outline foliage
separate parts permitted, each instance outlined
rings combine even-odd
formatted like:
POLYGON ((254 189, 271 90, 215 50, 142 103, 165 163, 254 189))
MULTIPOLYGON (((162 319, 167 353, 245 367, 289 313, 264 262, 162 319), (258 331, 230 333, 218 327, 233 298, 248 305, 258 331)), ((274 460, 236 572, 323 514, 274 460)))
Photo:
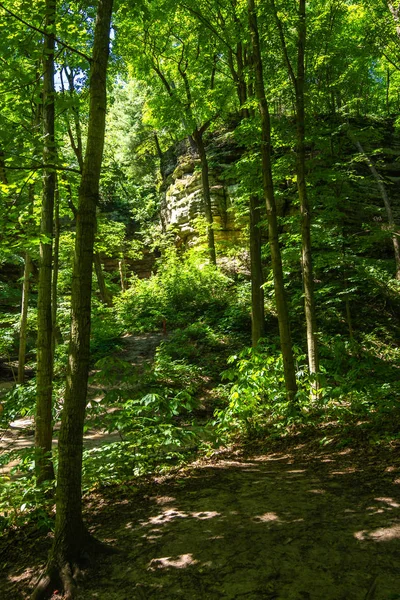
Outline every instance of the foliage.
MULTIPOLYGON (((158 211, 175 169, 167 161, 184 138, 203 127, 211 169, 226 183, 239 227, 247 231, 240 238, 241 251, 247 253, 249 194, 262 194, 262 167, 260 159, 260 117, 255 99, 246 3, 200 0, 178 3, 144 0, 136 6, 119 2, 114 18, 105 157, 97 209, 96 252, 112 260, 137 259, 144 248, 161 254, 149 280, 131 274, 128 289, 120 294, 119 273, 107 273, 105 279, 114 296, 112 308, 100 303, 95 282, 92 304, 91 364, 96 372, 93 381, 105 391, 102 402, 90 402, 86 426, 119 433, 122 439, 84 452, 84 485, 87 490, 96 485, 122 481, 181 460, 211 436, 205 418, 218 406, 214 425, 221 442, 233 436, 282 435, 291 428, 316 427, 329 422, 356 427, 361 420, 371 429, 374 442, 393 436, 399 396, 398 370, 400 323, 399 281, 394 279, 393 236, 399 233, 389 224, 378 185, 348 132, 353 132, 374 164, 393 207, 395 221, 399 216, 399 25, 389 3, 374 0, 307 2, 306 79, 306 153, 307 191, 311 204, 314 279, 322 366, 318 393, 310 395, 304 348, 303 287, 300 268, 300 217, 297 197, 295 98, 286 63, 296 64, 298 12, 285 0, 257 4, 266 90, 272 125, 272 165, 278 208, 284 275, 295 342, 299 389, 294 407, 288 404, 284 394, 266 217, 261 215, 268 337, 257 349, 240 351, 250 332, 251 283, 247 273, 230 277, 209 263, 201 246, 206 228, 199 218, 190 225, 199 230, 198 249, 177 250, 174 232, 161 234, 158 211), (121 333, 138 334, 156 331, 165 334, 156 352, 154 363, 135 368, 121 357, 121 333), (212 148, 217 129, 227 130, 224 140, 234 148, 228 165, 212 148), (245 99, 236 93, 241 76, 246 90, 245 99)), ((2 62, 0 132, 0 290, 1 316, 0 356, 10 361, 16 357, 20 324, 21 271, 26 251, 33 260, 28 320, 28 350, 33 358, 36 329, 36 295, 40 209, 43 164, 40 116, 43 4, 6 0, 1 7, 0 38, 2 62), (30 27, 5 11, 13 9, 30 27)), ((56 124, 60 235, 57 320, 60 336, 55 351, 55 418, 60 412, 69 345, 71 287, 77 200, 88 119, 89 70, 85 56, 92 48, 95 6, 74 2, 57 6, 57 36, 69 45, 57 44, 56 124)), ((7 523, 23 524, 30 514, 42 524, 48 523, 46 490, 36 486, 32 473, 32 453, 19 453, 19 476, 0 490, 0 511, 7 523)), ((6 428, 15 418, 34 416, 35 380, 2 395, 1 427, 6 428)), ((3 463, 17 456, 4 453, 3 463)))
MULTIPOLYGON (((245 349, 238 355, 231 356, 227 362, 233 366, 222 373, 222 378, 231 382, 223 386, 223 393, 227 398, 228 404, 226 408, 217 410, 215 414, 217 429, 222 439, 228 434, 242 432, 251 437, 270 422, 274 422, 279 429, 296 422, 301 421, 301 410, 308 401, 303 391, 298 392, 295 405, 287 400, 284 385, 282 361, 282 357, 276 347, 259 345, 258 347, 245 349)), ((298 366, 298 374, 304 374, 303 367, 298 366)), ((305 356, 299 357, 304 361, 305 356)))
POLYGON ((397 437, 396 428, 388 424, 389 415, 397 414, 400 391, 396 366, 398 359, 398 347, 385 344, 376 334, 364 336, 363 343, 344 339, 339 335, 321 345, 324 365, 317 379, 319 384, 315 394, 310 394, 310 377, 304 364, 305 356, 297 353, 297 374, 299 387, 295 407, 287 402, 283 384, 281 355, 275 347, 261 345, 255 349, 249 348, 227 359, 232 368, 223 372, 222 378, 229 381, 221 387, 221 393, 226 399, 226 406, 215 411, 215 423, 220 441, 225 441, 240 433, 249 438, 256 436, 283 436, 291 426, 310 426, 314 428, 328 422, 343 426, 354 426, 361 420, 365 419, 376 444, 379 440, 397 437), (381 359, 377 359, 377 347, 380 348, 381 359))
POLYGON ((36 380, 31 380, 30 382, 23 385, 15 385, 2 397, 3 407, 2 411, 0 413, 0 427, 6 429, 10 423, 20 417, 34 416, 36 396, 36 380))
POLYGON ((192 252, 180 257, 174 248, 166 251, 162 259, 159 263, 157 272, 147 280, 133 278, 130 288, 115 301, 116 311, 121 324, 127 329, 137 331, 147 331, 161 328, 164 319, 168 328, 183 326, 205 314, 210 315, 224 311, 224 305, 229 304, 229 279, 203 258, 192 252))

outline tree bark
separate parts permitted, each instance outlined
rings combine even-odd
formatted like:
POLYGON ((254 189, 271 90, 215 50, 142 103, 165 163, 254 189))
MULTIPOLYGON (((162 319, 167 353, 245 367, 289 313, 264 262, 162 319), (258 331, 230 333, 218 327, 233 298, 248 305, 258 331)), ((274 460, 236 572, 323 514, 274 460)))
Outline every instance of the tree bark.
POLYGON ((8 181, 4 158, 5 156, 4 152, 0 146, 0 182, 6 185, 8 185, 8 181))
POLYGON ((285 385, 288 400, 293 402, 297 389, 288 310, 284 285, 282 263, 279 242, 277 215, 271 164, 271 130, 269 110, 264 87, 263 72, 257 18, 254 0, 247 0, 248 14, 253 56, 253 65, 255 81, 255 91, 259 106, 262 134, 261 147, 263 186, 267 212, 270 250, 279 327, 280 338, 283 360, 285 385))
POLYGON ((122 258, 122 259, 118 261, 118 264, 120 277, 121 291, 124 292, 126 291, 126 266, 124 258, 122 258))
MULTIPOLYGON (((264 335, 265 329, 264 293, 263 286, 264 281, 263 274, 261 252, 261 230, 259 225, 261 220, 261 205, 260 200, 257 195, 251 195, 249 199, 249 242, 251 270, 251 304, 252 326, 251 337, 252 335, 252 346, 256 347, 260 338, 264 335)), ((241 41, 237 45, 235 55, 231 50, 228 60, 232 77, 235 83, 238 98, 240 106, 240 116, 242 120, 249 117, 255 111, 250 111, 245 105, 248 99, 248 88, 245 76, 245 68, 247 65, 246 54, 246 48, 241 41), (233 56, 236 58, 236 69, 235 66, 233 56)))
POLYGON ((297 181, 301 218, 301 237, 302 241, 301 260, 303 278, 308 357, 309 370, 311 374, 317 374, 319 370, 319 357, 317 341, 317 326, 314 293, 314 283, 312 263, 311 234, 311 210, 307 192, 306 181, 305 150, 305 102, 304 98, 305 68, 306 22, 305 0, 299 0, 298 49, 298 59, 296 85, 295 87, 296 97, 297 158, 297 181))
MULTIPOLYGON (((44 168, 43 189, 40 230, 41 234, 38 293, 38 326, 37 349, 37 394, 35 424, 35 466, 38 483, 55 478, 51 457, 52 442, 53 339, 52 314, 52 250, 54 202, 56 173, 54 169, 44 168)), ((43 78, 43 136, 44 140, 43 159, 45 165, 49 164, 54 165, 56 161, 55 140, 55 110, 54 65, 55 36, 54 32, 56 9, 56 0, 46 0, 45 29, 47 33, 44 39, 43 78)))
POLYGON ((356 146, 370 170, 372 175, 376 182, 381 195, 382 200, 384 204, 390 229, 392 233, 392 239, 394 251, 396 271, 395 279, 400 280, 400 241, 399 237, 400 235, 398 231, 396 231, 397 227, 393 215, 391 204, 383 181, 371 159, 364 150, 360 142, 355 138, 353 134, 349 133, 350 138, 356 146))
POLYGON ((211 202, 209 178, 209 169, 207 156, 204 144, 203 135, 200 130, 196 129, 192 135, 198 151, 201 163, 201 176, 205 218, 207 223, 207 236, 208 248, 211 262, 216 265, 216 258, 215 239, 213 227, 213 219, 211 202))
MULTIPOLYGON (((18 371, 17 380, 18 384, 24 384, 25 380, 26 347, 27 339, 27 331, 28 311, 29 299, 30 277, 32 269, 32 262, 29 253, 26 251, 24 261, 24 269, 22 293, 20 326, 19 341, 18 366, 18 371)), ((34 185, 32 182, 29 186, 29 214, 32 215, 34 207, 34 185)))
POLYGON ((27 330, 27 325, 28 305, 30 281, 31 266, 31 260, 28 252, 26 252, 24 262, 24 270, 22 294, 20 327, 19 340, 18 370, 17 380, 18 384, 24 384, 25 380, 25 362, 26 352, 27 330))
POLYGON ((261 255, 261 238, 260 219, 261 204, 258 196, 250 195, 250 251, 251 273, 252 307, 252 346, 256 347, 260 338, 264 336, 265 330, 264 293, 263 286, 263 277, 261 255))
POLYGON ((97 251, 94 254, 94 261, 96 276, 98 284, 99 289, 100 297, 103 303, 108 306, 112 306, 112 297, 106 285, 101 263, 100 255, 97 251))
POLYGON ((54 246, 52 288, 52 323, 53 345, 53 356, 56 345, 62 338, 60 331, 57 325, 57 312, 58 290, 59 253, 60 231, 60 202, 58 182, 56 179, 55 202, 54 229, 54 246))
POLYGON ((56 519, 54 540, 45 574, 39 582, 32 596, 34 600, 42 598, 62 582, 66 598, 74 598, 76 586, 74 576, 82 557, 88 548, 90 537, 83 523, 81 493, 83 430, 86 404, 90 349, 91 294, 93 254, 96 222, 96 206, 99 196, 99 184, 104 142, 106 107, 106 79, 109 49, 109 38, 113 0, 99 0, 95 29, 90 81, 89 118, 86 150, 79 193, 72 285, 72 305, 71 332, 66 387, 59 440, 59 459, 56 500, 56 519))
MULTIPOLYGON (((305 78, 306 15, 306 0, 299 0, 297 51, 297 74, 293 68, 289 56, 282 24, 274 0, 271 0, 275 20, 280 38, 283 56, 287 67, 289 78, 292 82, 295 94, 296 128, 296 171, 301 220, 301 266, 303 279, 305 315, 307 336, 307 349, 309 369, 311 374, 316 374, 319 370, 319 358, 317 340, 317 331, 312 262, 311 235, 311 210, 308 197, 306 183, 305 150, 305 100, 304 96, 305 78)), ((312 388, 318 387, 317 381, 312 388)))

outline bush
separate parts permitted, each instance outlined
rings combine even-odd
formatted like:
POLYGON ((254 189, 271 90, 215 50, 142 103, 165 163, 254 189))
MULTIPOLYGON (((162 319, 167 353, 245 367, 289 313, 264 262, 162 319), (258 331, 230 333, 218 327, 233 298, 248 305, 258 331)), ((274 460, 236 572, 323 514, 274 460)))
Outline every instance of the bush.
POLYGON ((206 313, 212 318, 223 313, 229 301, 229 278, 219 272, 213 265, 209 264, 193 253, 188 253, 183 257, 179 257, 175 249, 169 249, 166 253, 157 273, 147 280, 141 280, 137 277, 133 278, 131 288, 114 301, 119 320, 125 328, 139 332, 160 329, 164 319, 170 329, 185 326, 206 313))

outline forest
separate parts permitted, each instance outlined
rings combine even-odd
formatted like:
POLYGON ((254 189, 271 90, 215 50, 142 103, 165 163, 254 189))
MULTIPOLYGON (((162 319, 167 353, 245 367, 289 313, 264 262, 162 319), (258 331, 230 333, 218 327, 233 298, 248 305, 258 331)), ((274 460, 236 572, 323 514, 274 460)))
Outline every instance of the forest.
POLYGON ((53 0, 1 0, 0 7, 0 596, 1 600, 84 599, 115 600, 237 599, 302 600, 400 600, 400 78, 400 2, 394 0, 53 0))

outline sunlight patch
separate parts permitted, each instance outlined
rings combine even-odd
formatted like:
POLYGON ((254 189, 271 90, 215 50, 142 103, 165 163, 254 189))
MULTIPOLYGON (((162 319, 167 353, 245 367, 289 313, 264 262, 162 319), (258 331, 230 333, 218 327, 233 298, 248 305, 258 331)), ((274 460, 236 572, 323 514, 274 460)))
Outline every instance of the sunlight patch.
POLYGON ((391 498, 388 498, 383 497, 379 498, 375 498, 376 501, 385 503, 389 506, 393 508, 400 508, 400 505, 391 498))
POLYGON ((192 554, 183 554, 176 557, 167 557, 152 559, 147 567, 152 570, 158 569, 171 568, 179 568, 177 569, 185 568, 191 565, 197 564, 199 562, 195 559, 194 559, 192 554))
POLYGON ((390 541, 396 539, 400 539, 400 525, 396 525, 386 528, 380 528, 372 532, 368 532, 364 530, 355 533, 354 536, 357 539, 361 541, 378 541, 376 542, 385 541, 390 541))
POLYGON ((198 519, 204 520, 213 518, 221 515, 222 514, 215 511, 203 511, 201 512, 195 512, 191 513, 191 516, 198 519))
POLYGON ((155 496, 157 497, 152 497, 149 499, 155 501, 158 505, 162 505, 170 503, 176 501, 176 498, 167 496, 155 496))
POLYGON ((254 520, 264 522, 280 521, 279 517, 273 512, 269 512, 262 515, 256 516, 252 519, 254 520))
POLYGON ((332 470, 331 475, 340 475, 351 474, 356 472, 356 468, 354 467, 348 467, 338 471, 333 471, 332 470))
POLYGON ((184 518, 188 516, 186 513, 174 509, 171 509, 163 511, 163 513, 154 517, 150 517, 149 519, 149 523, 154 524, 160 524, 165 523, 171 521, 176 518, 184 518))

